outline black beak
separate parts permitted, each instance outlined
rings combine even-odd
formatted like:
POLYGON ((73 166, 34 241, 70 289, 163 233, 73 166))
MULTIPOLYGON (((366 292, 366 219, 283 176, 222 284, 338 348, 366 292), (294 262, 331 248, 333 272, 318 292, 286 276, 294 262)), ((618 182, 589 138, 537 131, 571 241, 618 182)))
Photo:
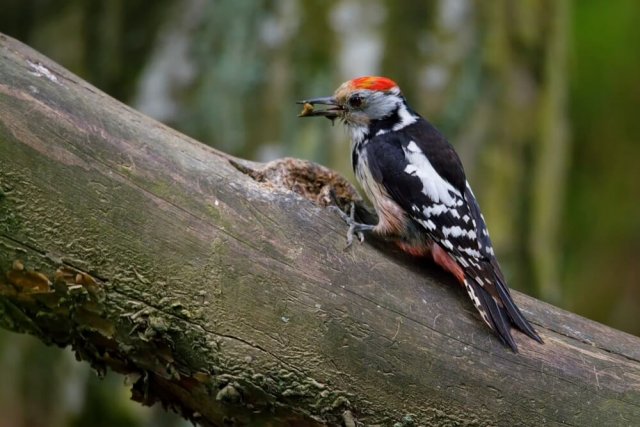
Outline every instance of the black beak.
POLYGON ((303 109, 299 115, 301 117, 321 116, 333 120, 339 116, 342 109, 342 107, 338 105, 336 99, 333 97, 320 97, 306 100, 298 101, 297 104, 304 104, 303 109), (329 108, 322 110, 315 110, 314 105, 329 105, 329 108))

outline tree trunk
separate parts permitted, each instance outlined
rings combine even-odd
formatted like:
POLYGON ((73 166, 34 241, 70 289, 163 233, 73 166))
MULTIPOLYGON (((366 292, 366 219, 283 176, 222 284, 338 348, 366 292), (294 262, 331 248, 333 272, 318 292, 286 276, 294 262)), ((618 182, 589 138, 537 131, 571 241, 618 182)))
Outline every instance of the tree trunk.
POLYGON ((236 160, 185 137, 115 101, 17 41, 0 35, 0 324, 8 329, 31 333, 48 343, 72 347, 78 356, 100 370, 110 368, 128 375, 135 399, 148 404, 158 401, 205 425, 370 425, 544 425, 628 425, 640 421, 640 340, 514 292, 514 297, 546 342, 542 346, 516 333, 520 354, 511 353, 486 329, 455 282, 436 268, 403 258, 382 243, 357 245, 344 252, 346 227, 332 210, 323 208, 333 188, 341 201, 355 197, 350 187, 335 173, 307 162, 287 159, 264 166, 236 160))

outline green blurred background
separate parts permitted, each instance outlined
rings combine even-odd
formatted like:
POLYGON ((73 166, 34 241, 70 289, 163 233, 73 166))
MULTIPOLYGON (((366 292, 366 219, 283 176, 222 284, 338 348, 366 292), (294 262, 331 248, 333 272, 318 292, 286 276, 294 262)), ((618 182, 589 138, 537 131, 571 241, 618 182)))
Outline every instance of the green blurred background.
MULTIPOLYGON (((585 316, 639 336, 640 330, 640 121, 637 116, 640 99, 640 2, 633 0, 512 0, 475 0, 405 1, 381 0, 214 0, 1 0, 0 30, 34 47, 114 97, 199 140, 234 155, 262 161, 287 155, 312 159, 342 171, 352 180, 345 131, 320 120, 298 120, 295 99, 329 94, 344 80, 363 74, 384 74, 398 81, 410 103, 443 130, 460 153, 492 233, 496 249, 512 287, 585 316)), ((186 423, 157 409, 148 410, 129 402, 121 378, 111 375, 101 381, 83 364, 76 363, 70 353, 46 347, 28 337, 0 332, 0 426, 178 426, 186 423)))

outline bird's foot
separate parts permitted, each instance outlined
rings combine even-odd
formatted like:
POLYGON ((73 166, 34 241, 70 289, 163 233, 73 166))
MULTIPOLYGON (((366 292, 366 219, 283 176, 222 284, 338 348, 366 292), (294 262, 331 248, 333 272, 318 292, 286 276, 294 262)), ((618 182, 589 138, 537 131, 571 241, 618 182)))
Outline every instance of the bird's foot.
POLYGON ((344 248, 347 249, 352 245, 354 236, 358 236, 357 237, 361 244, 364 240, 364 232, 369 232, 373 230, 375 226, 367 224, 357 222, 355 219, 355 203, 351 201, 350 205, 349 214, 346 213, 337 206, 335 208, 341 217, 349 226, 347 233, 347 246, 344 248))

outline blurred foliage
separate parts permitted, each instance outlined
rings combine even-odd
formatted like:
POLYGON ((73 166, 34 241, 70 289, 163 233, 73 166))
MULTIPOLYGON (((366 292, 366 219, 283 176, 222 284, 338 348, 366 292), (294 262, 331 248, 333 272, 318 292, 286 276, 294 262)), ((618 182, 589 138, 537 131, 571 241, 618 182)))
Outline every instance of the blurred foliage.
POLYGON ((2 373, 0 384, 0 427, 64 427, 82 427, 86 426, 99 427, 131 426, 142 427, 174 427, 191 425, 175 414, 168 414, 158 407, 149 409, 129 400, 130 393, 123 385, 122 377, 111 372, 101 379, 86 363, 78 363, 70 350, 63 350, 47 346, 35 338, 27 335, 20 335, 0 330, 0 369, 2 373))
MULTIPOLYGON (((298 120, 295 99, 330 94, 341 81, 363 74, 387 74, 399 83, 410 103, 438 126, 458 149, 487 219, 498 254, 512 286, 619 329, 640 335, 640 169, 635 164, 640 156, 640 123, 634 115, 640 100, 640 56, 633 50, 640 39, 640 1, 566 0, 455 0, 411 1, 375 0, 258 0, 252 1, 162 0, 151 3, 140 0, 3 0, 0 30, 36 48, 111 95, 197 139, 235 155, 260 160, 289 155, 316 160, 351 175, 346 133, 323 120, 298 120)), ((45 348, 27 338, 0 334, 0 370, 5 373, 0 391, 0 410, 23 421, 14 425, 159 425, 177 425, 180 421, 127 405, 117 379, 98 382, 85 365, 70 362, 68 353, 45 348), (67 393, 83 396, 75 400, 55 399, 67 393)))
POLYGON ((640 104, 640 55, 635 53, 635 48, 640 42, 640 3, 633 0, 610 2, 589 0, 577 2, 574 18, 570 103, 570 117, 574 144, 567 205, 564 220, 563 244, 566 255, 564 282, 566 289, 565 306, 571 310, 640 336, 640 169, 637 164, 640 157, 640 122, 635 115, 640 104))

